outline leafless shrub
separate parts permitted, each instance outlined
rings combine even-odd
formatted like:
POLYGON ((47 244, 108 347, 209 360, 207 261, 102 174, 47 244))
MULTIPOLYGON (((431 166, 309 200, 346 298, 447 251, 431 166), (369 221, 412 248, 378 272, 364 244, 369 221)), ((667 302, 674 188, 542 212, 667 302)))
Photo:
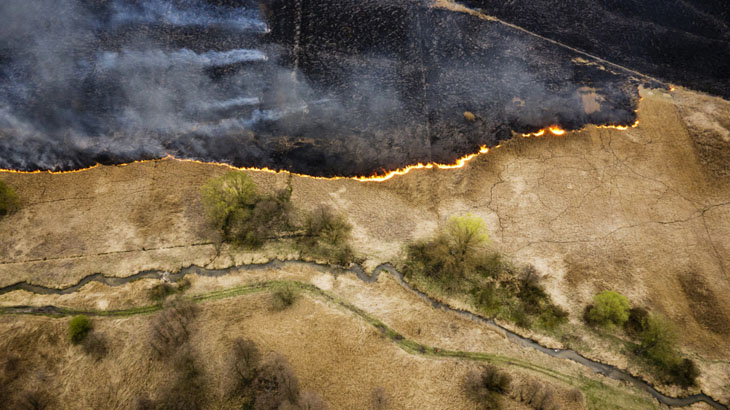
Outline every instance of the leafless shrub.
POLYGON ((585 404, 585 398, 583 393, 581 390, 577 388, 572 388, 574 389, 569 390, 567 394, 567 399, 571 402, 583 405, 585 404))
POLYGON ((488 365, 475 370, 469 371, 465 377, 463 384, 464 390, 469 398, 480 404, 481 407, 487 409, 497 409, 501 408, 501 398, 498 396, 509 391, 511 383, 511 376, 505 372, 499 369, 494 366, 488 365))
POLYGON ((206 393, 204 387, 204 382, 197 358, 189 346, 185 345, 176 352, 172 357, 171 363, 175 373, 169 380, 168 384, 163 386, 159 398, 155 403, 155 409, 162 410, 195 410, 204 408, 206 397, 206 393))
POLYGON ((293 370, 285 357, 277 353, 271 353, 266 359, 260 368, 257 376, 254 382, 255 396, 255 410, 271 410, 278 409, 280 405, 286 401, 290 403, 297 403, 299 396, 299 385, 298 380, 293 370))
POLYGON ((175 299, 166 303, 165 308, 152 321, 150 329, 150 336, 149 341, 150 345, 159 357, 163 357, 170 356, 177 348, 181 346, 188 340, 190 332, 189 329, 190 323, 197 313, 198 308, 191 302, 180 299, 175 299))
POLYGON ((372 406, 374 410, 386 410, 389 406, 389 402, 388 398, 387 393, 383 387, 379 386, 372 390, 371 394, 372 406))
POLYGON ((534 409, 539 410, 554 410, 558 408, 558 405, 554 389, 539 382, 533 379, 530 379, 520 387, 520 399, 534 409))

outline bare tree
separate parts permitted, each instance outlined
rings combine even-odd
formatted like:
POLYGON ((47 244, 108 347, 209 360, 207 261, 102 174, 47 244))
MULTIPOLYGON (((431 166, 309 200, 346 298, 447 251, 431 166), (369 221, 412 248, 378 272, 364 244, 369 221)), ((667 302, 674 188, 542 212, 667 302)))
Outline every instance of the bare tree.
POLYGON ((507 373, 493 366, 489 365, 476 369, 472 370, 467 373, 463 382, 463 388, 468 397, 479 404, 482 408, 489 409, 497 409, 501 408, 501 398, 499 394, 508 393, 511 383, 511 376, 507 373))
POLYGON ((165 309, 154 318, 151 324, 149 342, 151 346, 160 357, 170 356, 176 349, 184 344, 189 339, 189 327, 190 323, 197 313, 197 307, 191 302, 180 299, 173 299, 165 304, 165 309))
POLYGON ((158 399, 155 403, 155 409, 170 410, 195 410, 205 408, 206 395, 205 386, 202 370, 199 365, 195 352, 186 344, 177 350, 171 361, 174 372, 162 388, 158 399))
POLYGON ((554 410, 559 407, 557 401, 554 389, 550 385, 545 385, 533 379, 530 379, 521 386, 520 399, 534 409, 539 410, 554 410))
POLYGON ((227 363, 227 379, 225 389, 226 393, 230 395, 234 395, 242 393, 245 389, 249 387, 257 375, 257 370, 261 360, 261 354, 255 343, 249 339, 238 338, 233 341, 233 345, 229 353, 227 363))

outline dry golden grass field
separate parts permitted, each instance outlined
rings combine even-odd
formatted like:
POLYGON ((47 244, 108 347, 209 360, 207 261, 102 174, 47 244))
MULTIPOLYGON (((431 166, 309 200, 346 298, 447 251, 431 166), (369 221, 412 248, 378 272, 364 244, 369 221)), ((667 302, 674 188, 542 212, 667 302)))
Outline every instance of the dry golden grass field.
MULTIPOLYGON (((323 203, 346 215, 353 227, 352 247, 367 269, 401 260, 406 242, 429 236, 452 215, 470 213, 485 219, 494 247, 516 263, 536 266, 553 300, 570 312, 569 338, 519 331, 554 347, 569 345, 587 356, 626 369, 658 383, 611 342, 585 330, 579 318, 595 293, 607 289, 619 291, 633 302, 665 315, 678 326, 682 352, 696 361, 702 371, 697 389, 730 404, 730 157, 730 102, 681 89, 672 92, 643 88, 638 127, 625 130, 591 127, 558 137, 526 138, 518 137, 454 170, 417 170, 384 182, 328 180, 251 171, 250 175, 263 190, 293 184, 292 202, 297 209, 311 209, 323 203)), ((287 243, 272 243, 254 252, 219 245, 218 234, 207 224, 200 200, 200 187, 209 179, 229 171, 225 166, 167 159, 56 175, 0 173, 0 179, 16 189, 23 203, 21 210, 0 222, 0 287, 23 281, 48 287, 66 287, 95 272, 123 278, 150 268, 173 272, 189 265, 219 268, 299 257, 287 243)), ((360 316, 305 291, 289 310, 271 310, 269 292, 264 291, 201 302, 190 342, 202 363, 211 408, 226 407, 217 394, 221 364, 233 338, 244 335, 256 341, 264 351, 277 351, 288 357, 304 388, 319 392, 334 409, 368 408, 373 387, 382 385, 391 397, 392 408, 474 409, 474 405, 460 393, 460 380, 475 361, 432 357, 403 350, 360 316)), ((581 408, 562 394, 577 386, 583 388, 590 404, 636 408, 659 405, 645 393, 595 374, 570 361, 552 358, 509 342, 496 330, 431 307, 384 274, 375 284, 364 284, 351 275, 337 276, 305 266, 299 268, 244 270, 216 279, 193 275, 187 295, 203 294, 265 280, 290 280, 311 284, 373 316, 408 339, 430 346, 514 358, 537 367, 503 364, 517 379, 536 378, 555 386, 562 408, 581 408), (538 369, 549 369, 561 375, 547 375, 538 369)), ((147 357, 145 338, 153 314, 93 319, 110 343, 109 355, 97 363, 66 341, 67 318, 0 315, 0 353, 27 357, 21 382, 47 390, 65 408, 130 408, 133 400, 166 378, 164 365, 147 357)), ((79 309, 126 309, 150 304, 144 291, 158 281, 142 280, 114 288, 92 282, 69 295, 36 295, 20 290, 0 294, 0 305, 53 305, 79 309)), ((667 394, 688 394, 675 387, 658 386, 667 394)), ((520 402, 507 398, 506 408, 521 408, 520 402)), ((454 297, 452 306, 468 307, 466 301, 454 297)))

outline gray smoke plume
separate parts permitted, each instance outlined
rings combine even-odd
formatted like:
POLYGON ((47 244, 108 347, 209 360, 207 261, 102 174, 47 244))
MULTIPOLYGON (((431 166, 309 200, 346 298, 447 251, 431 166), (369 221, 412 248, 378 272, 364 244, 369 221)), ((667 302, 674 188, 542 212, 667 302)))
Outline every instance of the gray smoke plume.
POLYGON ((627 77, 573 64, 571 53, 520 32, 461 13, 427 8, 406 0, 323 0, 308 3, 294 0, 226 1, 227 7, 202 0, 5 0, 0 3, 0 168, 28 170, 81 168, 98 162, 115 163, 173 155, 245 166, 264 166, 319 175, 362 175, 424 161, 446 162, 509 136, 509 130, 528 131, 556 123, 576 128, 588 123, 633 123, 634 88, 627 77), (583 110, 579 89, 593 87, 605 103, 594 113, 583 110), (466 123, 463 111, 474 111, 478 120, 466 123))
POLYGON ((241 9, 233 11, 227 7, 218 7, 201 3, 194 4, 192 8, 189 1, 187 8, 182 8, 174 3, 158 0, 141 1, 136 2, 117 0, 112 3, 110 21, 113 25, 128 24, 133 23, 138 24, 161 23, 179 26, 220 26, 236 30, 249 31, 254 31, 263 33, 267 31, 267 25, 259 19, 258 11, 250 9, 241 9))

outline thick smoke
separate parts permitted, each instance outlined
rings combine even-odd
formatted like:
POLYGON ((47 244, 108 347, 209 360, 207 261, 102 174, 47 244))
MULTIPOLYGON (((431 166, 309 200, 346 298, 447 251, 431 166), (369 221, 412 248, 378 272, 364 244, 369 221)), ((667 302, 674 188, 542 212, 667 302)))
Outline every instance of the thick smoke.
POLYGON ((258 11, 254 9, 240 9, 233 11, 228 7, 222 7, 193 2, 185 2, 181 5, 158 0, 147 1, 143 0, 138 2, 117 0, 112 3, 110 21, 114 25, 119 25, 132 23, 139 24, 161 23, 179 26, 219 26, 239 30, 267 32, 267 25, 259 19, 258 11))
POLYGON ((588 123, 633 123, 633 91, 626 77, 571 63, 571 53, 524 34, 468 15, 418 6, 409 1, 361 0, 323 0, 316 2, 285 0, 227 2, 230 6, 213 5, 203 0, 3 0, 0 9, 0 169, 74 169, 100 162, 115 163, 173 155, 245 166, 264 166, 319 175, 367 174, 422 161, 448 161, 509 136, 509 130, 529 131, 556 123, 576 128, 588 123), (580 90, 592 89, 602 102, 600 110, 585 111, 580 90), (463 111, 473 111, 478 119, 471 124, 463 119, 463 111))

